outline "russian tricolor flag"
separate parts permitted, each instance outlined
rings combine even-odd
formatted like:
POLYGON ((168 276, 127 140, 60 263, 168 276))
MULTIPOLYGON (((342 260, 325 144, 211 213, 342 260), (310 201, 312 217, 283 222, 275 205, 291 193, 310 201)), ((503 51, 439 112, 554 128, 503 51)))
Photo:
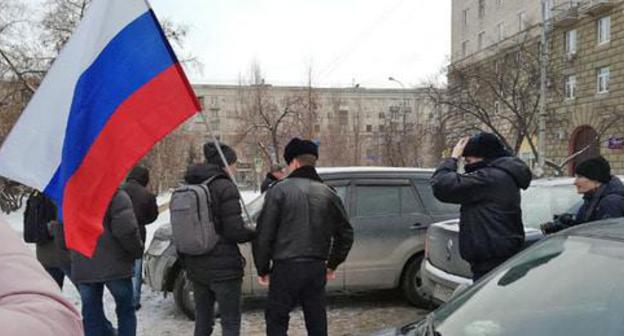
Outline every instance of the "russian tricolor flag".
POLYGON ((60 54, 27 107, 0 149, 0 175, 43 191, 58 203, 66 229, 66 239, 69 247, 87 256, 92 255, 103 229, 102 224, 107 207, 113 195, 129 170, 153 145, 201 108, 182 69, 153 12, 144 0, 94 0, 76 31, 60 54))

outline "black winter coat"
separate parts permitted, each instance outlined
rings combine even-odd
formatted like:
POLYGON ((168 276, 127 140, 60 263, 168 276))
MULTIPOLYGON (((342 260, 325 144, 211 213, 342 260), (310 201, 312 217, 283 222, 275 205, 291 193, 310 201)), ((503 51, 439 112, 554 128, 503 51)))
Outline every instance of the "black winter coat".
POLYGON ((435 197, 444 202, 460 204, 459 247, 462 258, 473 264, 498 259, 508 258, 520 250, 524 241, 524 230, 522 219, 520 189, 525 189, 529 186, 532 176, 530 169, 521 160, 511 157, 504 157, 481 163, 479 169, 470 173, 464 174, 457 173, 457 160, 451 159, 444 161, 434 174, 431 181, 435 197))
POLYGON ((90 259, 76 252, 71 251, 71 278, 76 283, 93 283, 128 278, 132 277, 132 267, 135 259, 141 257, 143 253, 143 244, 140 237, 138 226, 130 198, 121 188, 114 196, 108 208, 104 221, 104 230, 98 241, 94 256, 90 259))
POLYGON ((261 185, 261 189, 260 187, 261 193, 262 193, 266 192, 274 183, 278 181, 278 179, 274 177, 271 173, 268 173, 265 179, 261 185))
POLYGON ((327 267, 334 270, 345 260, 353 242, 353 230, 340 199, 333 189, 323 183, 313 167, 305 166, 296 170, 285 179, 275 184, 266 194, 263 208, 259 217, 257 226, 258 236, 253 245, 254 262, 259 275, 267 275, 270 271, 271 261, 287 260, 297 258, 315 258, 327 260, 327 267))
POLYGON ((188 169, 184 181, 189 184, 199 184, 214 176, 220 176, 211 182, 209 186, 212 202, 212 208, 215 218, 215 228, 220 237, 215 247, 208 254, 196 256, 184 255, 183 261, 189 277, 192 281, 206 284, 215 281, 221 281, 242 278, 244 274, 245 261, 241 254, 237 244, 248 242, 254 238, 255 232, 246 226, 242 216, 239 193, 236 186, 220 166, 203 163, 193 165, 188 169))
POLYGON ((133 206, 136 218, 139 225, 139 229, 142 241, 145 242, 146 236, 146 230, 145 226, 154 222, 158 216, 158 208, 155 195, 151 192, 137 180, 129 178, 128 182, 124 183, 121 188, 130 196, 133 206))

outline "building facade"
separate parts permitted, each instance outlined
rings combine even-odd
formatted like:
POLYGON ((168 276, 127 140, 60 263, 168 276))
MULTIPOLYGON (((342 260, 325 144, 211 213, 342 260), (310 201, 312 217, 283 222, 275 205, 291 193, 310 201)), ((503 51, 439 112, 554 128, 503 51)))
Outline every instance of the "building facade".
MULTIPOLYGON (((610 161, 615 172, 620 173, 624 172, 622 116, 624 112, 621 107, 624 102, 624 30, 624 1, 616 0, 541 1, 481 0, 453 0, 452 57, 451 67, 467 67, 484 62, 496 62, 499 55, 528 39, 539 48, 542 29, 542 10, 546 19, 547 60, 544 64, 547 70, 545 159, 562 166, 564 173, 571 173, 576 163, 597 155, 603 155, 610 161), (583 152, 574 158, 569 158, 580 151, 583 152)), ((527 145, 519 154, 530 161, 531 155, 527 145)), ((456 85, 457 79, 449 75, 449 87, 456 85)))
POLYGON ((430 167, 437 163, 439 155, 428 137, 430 126, 438 112, 424 89, 399 89, 337 88, 284 87, 261 84, 236 86, 218 85, 193 85, 194 89, 204 108, 204 117, 197 115, 184 125, 183 131, 197 146, 198 153, 201 144, 211 138, 207 125, 219 139, 234 146, 240 154, 239 177, 245 184, 256 184, 271 163, 282 162, 283 147, 291 137, 296 136, 312 139, 318 143, 321 155, 319 165, 326 166, 371 165, 415 166, 430 167))

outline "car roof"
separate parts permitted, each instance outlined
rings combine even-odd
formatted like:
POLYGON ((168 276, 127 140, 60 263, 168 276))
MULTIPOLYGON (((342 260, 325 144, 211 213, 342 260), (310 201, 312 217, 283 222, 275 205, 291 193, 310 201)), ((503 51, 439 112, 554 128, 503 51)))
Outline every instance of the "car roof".
POLYGON ((589 237, 622 241, 624 241, 624 216, 619 218, 615 218, 592 222, 576 226, 561 232, 560 235, 576 236, 589 237))
POLYGON ((364 175, 375 176, 389 176, 424 175, 431 176, 435 170, 431 168, 412 168, 390 167, 368 166, 359 166, 357 167, 320 167, 316 169, 318 173, 322 178, 335 177, 360 176, 364 175))

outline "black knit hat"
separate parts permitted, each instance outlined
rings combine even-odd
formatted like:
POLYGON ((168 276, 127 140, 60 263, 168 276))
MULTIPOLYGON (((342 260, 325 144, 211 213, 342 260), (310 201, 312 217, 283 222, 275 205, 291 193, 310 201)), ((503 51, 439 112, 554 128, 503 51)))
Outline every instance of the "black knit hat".
POLYGON ((603 183, 608 183, 611 178, 611 170, 609 162, 601 156, 595 158, 589 159, 578 164, 575 169, 575 174, 585 177, 591 180, 597 181, 603 183))
MULTIPOLYGON (((210 164, 214 164, 224 168, 223 160, 221 158, 214 142, 208 142, 204 144, 203 149, 206 163, 210 164)), ((234 164, 237 160, 237 155, 235 151, 230 147, 222 143, 219 143, 225 157, 228 165, 234 164)))
POLYGON ((128 175, 127 179, 128 181, 133 180, 137 182, 143 186, 147 186, 149 182, 149 170, 146 168, 142 166, 135 166, 130 172, 128 175))
POLYGON ((305 154, 310 154, 314 156, 318 159, 319 156, 318 151, 318 146, 313 142, 308 140, 304 140, 297 138, 293 138, 286 146, 284 152, 284 158, 287 164, 290 164, 295 157, 305 154))
POLYGON ((494 134, 485 132, 481 132, 472 136, 469 140, 464 149, 463 154, 464 157, 469 156, 477 157, 487 159, 494 159, 511 155, 505 148, 500 139, 494 134))

